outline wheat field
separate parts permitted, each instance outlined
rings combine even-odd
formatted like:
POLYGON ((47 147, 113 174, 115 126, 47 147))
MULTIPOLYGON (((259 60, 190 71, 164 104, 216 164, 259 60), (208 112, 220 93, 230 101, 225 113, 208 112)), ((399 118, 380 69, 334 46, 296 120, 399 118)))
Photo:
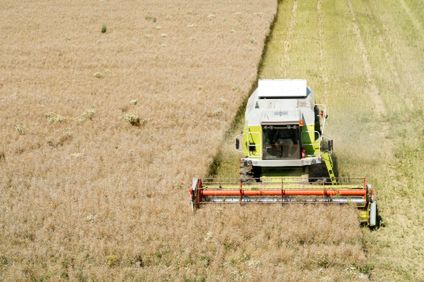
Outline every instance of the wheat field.
POLYGON ((419 0, 388 1, 330 0, 300 1, 166 1, 91 2, 83 1, 0 1, 0 280, 94 280, 261 281, 280 280, 297 281, 424 280, 423 219, 424 195, 422 185, 424 99, 420 91, 424 85, 424 8, 419 0), (237 134, 240 124, 237 113, 258 77, 271 78, 306 78, 320 102, 328 104, 330 112, 329 135, 334 138, 340 173, 346 176, 367 176, 379 191, 379 203, 384 226, 374 233, 358 226, 355 209, 348 207, 296 206, 231 206, 205 207, 192 215, 187 189, 193 176, 205 176, 211 172, 211 162, 219 176, 237 174, 238 156, 232 149, 232 135, 237 134), (264 50, 264 43, 271 26, 272 31, 264 50))

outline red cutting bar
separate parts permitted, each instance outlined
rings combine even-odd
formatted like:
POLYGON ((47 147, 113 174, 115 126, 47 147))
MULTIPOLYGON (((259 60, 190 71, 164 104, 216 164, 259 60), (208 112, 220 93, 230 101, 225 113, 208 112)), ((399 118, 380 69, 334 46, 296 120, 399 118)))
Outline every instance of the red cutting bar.
POLYGON ((242 190, 244 191, 238 190, 201 190, 199 191, 202 196, 223 196, 221 197, 230 196, 240 196, 238 197, 247 196, 366 196, 366 189, 350 190, 338 190, 316 189, 312 190, 242 190))

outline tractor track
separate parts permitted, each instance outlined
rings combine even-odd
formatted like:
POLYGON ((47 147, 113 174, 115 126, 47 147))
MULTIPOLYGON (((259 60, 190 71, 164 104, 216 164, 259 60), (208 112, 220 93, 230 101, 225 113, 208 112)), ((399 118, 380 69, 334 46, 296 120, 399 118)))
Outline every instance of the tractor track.
MULTIPOLYGON (((359 50, 362 61, 363 69, 367 82, 368 94, 374 106, 375 111, 381 120, 383 119, 386 113, 386 109, 374 76, 374 72, 369 57, 369 53, 366 47, 355 11, 352 4, 352 0, 347 0, 348 9, 352 20, 352 27, 357 43, 357 47, 359 50)), ((399 85, 399 75, 393 65, 392 57, 391 57, 386 48, 383 49, 385 60, 390 63, 390 70, 396 80, 396 85, 399 85)), ((371 257, 369 243, 368 244, 365 234, 362 241, 362 249, 368 260, 371 257)), ((389 127, 386 122, 382 122, 381 138, 384 138, 389 132, 389 127)), ((373 280, 373 274, 371 271, 367 276, 368 280, 373 280)), ((380 45, 385 46, 382 38, 379 34, 379 40, 380 45)), ((388 147, 390 151, 393 151, 393 144, 390 141, 388 147)), ((392 177, 396 174, 391 168, 388 172, 392 177)))
POLYGON ((409 7, 405 2, 404 0, 401 0, 399 1, 402 7, 402 8, 409 18, 413 26, 417 32, 416 34, 421 37, 422 37, 424 33, 424 29, 422 25, 418 19, 415 16, 409 7))
POLYGON ((319 69, 320 73, 323 84, 323 99, 325 104, 328 105, 328 88, 329 78, 324 68, 324 48, 323 44, 324 40, 323 23, 323 15, 321 7, 322 6, 322 2, 321 0, 317 0, 316 10, 317 10, 318 17, 318 21, 319 53, 319 62, 320 60, 319 69))
POLYGON ((376 84, 369 58, 368 52, 365 46, 364 40, 361 33, 357 19, 356 14, 352 6, 352 0, 347 0, 350 15, 352 19, 353 31, 357 40, 358 48, 361 54, 362 61, 364 72, 366 77, 369 90, 369 95, 374 105, 375 110, 381 118, 386 112, 385 106, 383 101, 380 95, 379 90, 376 84))
POLYGON ((375 13, 375 11, 368 1, 367 4, 367 8, 370 12, 373 20, 375 24, 373 26, 377 32, 378 41, 383 51, 384 58, 387 66, 392 78, 392 81, 397 90, 397 93, 401 94, 408 108, 412 108, 412 102, 409 96, 403 94, 410 91, 399 91, 403 88, 409 89, 409 84, 405 82, 398 71, 399 68, 398 63, 400 59, 397 55, 390 52, 388 46, 396 46, 391 38, 392 37, 384 36, 386 34, 390 34, 390 29, 377 17, 378 13, 375 13))
POLYGON ((289 65, 290 61, 289 50, 290 52, 290 43, 292 39, 297 21, 296 22, 297 10, 297 2, 298 1, 294 0, 291 12, 291 16, 290 21, 288 27, 286 39, 285 39, 283 44, 284 46, 284 57, 283 55, 284 62, 281 63, 281 66, 283 66, 284 72, 284 77, 287 77, 288 73, 287 71, 288 71, 287 65, 289 65), (286 66, 283 65, 286 64, 286 66))
MULTIPOLYGON (((385 144, 387 146, 386 150, 391 153, 384 156, 392 156, 395 146, 392 141, 386 139, 386 136, 390 136, 390 124, 385 120, 387 112, 385 106, 375 79, 373 70, 371 64, 369 60, 369 54, 366 48, 365 44, 359 25, 355 12, 352 5, 352 0, 347 0, 349 11, 352 18, 353 31, 354 31, 360 53, 361 55, 364 72, 367 82, 368 93, 372 102, 374 105, 374 109, 380 121, 381 125, 381 130, 378 137, 386 140, 385 144)), ((396 171, 389 167, 387 172, 390 177, 396 176, 396 171)), ((384 56, 389 58, 389 66, 392 57, 387 50, 384 50, 384 56)))

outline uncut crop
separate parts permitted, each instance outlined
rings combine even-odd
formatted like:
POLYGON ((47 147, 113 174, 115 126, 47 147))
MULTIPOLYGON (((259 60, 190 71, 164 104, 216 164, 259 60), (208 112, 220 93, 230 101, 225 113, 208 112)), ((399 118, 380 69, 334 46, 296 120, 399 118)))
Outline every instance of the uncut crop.
POLYGON ((192 216, 188 200, 187 188, 192 176, 206 174, 210 162, 240 103, 255 79, 264 41, 276 8, 275 1, 182 1, 90 2, 0 1, 0 208, 0 280, 74 280, 145 279, 190 278, 206 276, 206 267, 198 261, 203 252, 202 246, 192 248, 194 237, 205 237, 209 227, 190 228, 199 220, 192 216))

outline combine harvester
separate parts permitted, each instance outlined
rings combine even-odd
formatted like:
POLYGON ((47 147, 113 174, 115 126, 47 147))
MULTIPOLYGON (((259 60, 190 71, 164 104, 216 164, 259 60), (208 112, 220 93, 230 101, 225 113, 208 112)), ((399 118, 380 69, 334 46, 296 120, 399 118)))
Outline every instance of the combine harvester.
POLYGON ((352 204, 359 208, 359 219, 361 223, 372 228, 378 227, 379 223, 375 190, 364 178, 337 178, 332 157, 333 141, 324 136, 327 117, 326 109, 324 105, 315 104, 313 93, 307 86, 306 80, 259 80, 257 88, 249 98, 246 109, 242 141, 237 137, 235 147, 243 152, 240 169, 240 178, 232 180, 228 179, 203 179, 194 178, 189 190, 191 198, 193 209, 198 209, 202 204, 215 203, 237 203, 241 204, 256 203, 264 204, 273 203, 279 204, 298 203, 352 204))

